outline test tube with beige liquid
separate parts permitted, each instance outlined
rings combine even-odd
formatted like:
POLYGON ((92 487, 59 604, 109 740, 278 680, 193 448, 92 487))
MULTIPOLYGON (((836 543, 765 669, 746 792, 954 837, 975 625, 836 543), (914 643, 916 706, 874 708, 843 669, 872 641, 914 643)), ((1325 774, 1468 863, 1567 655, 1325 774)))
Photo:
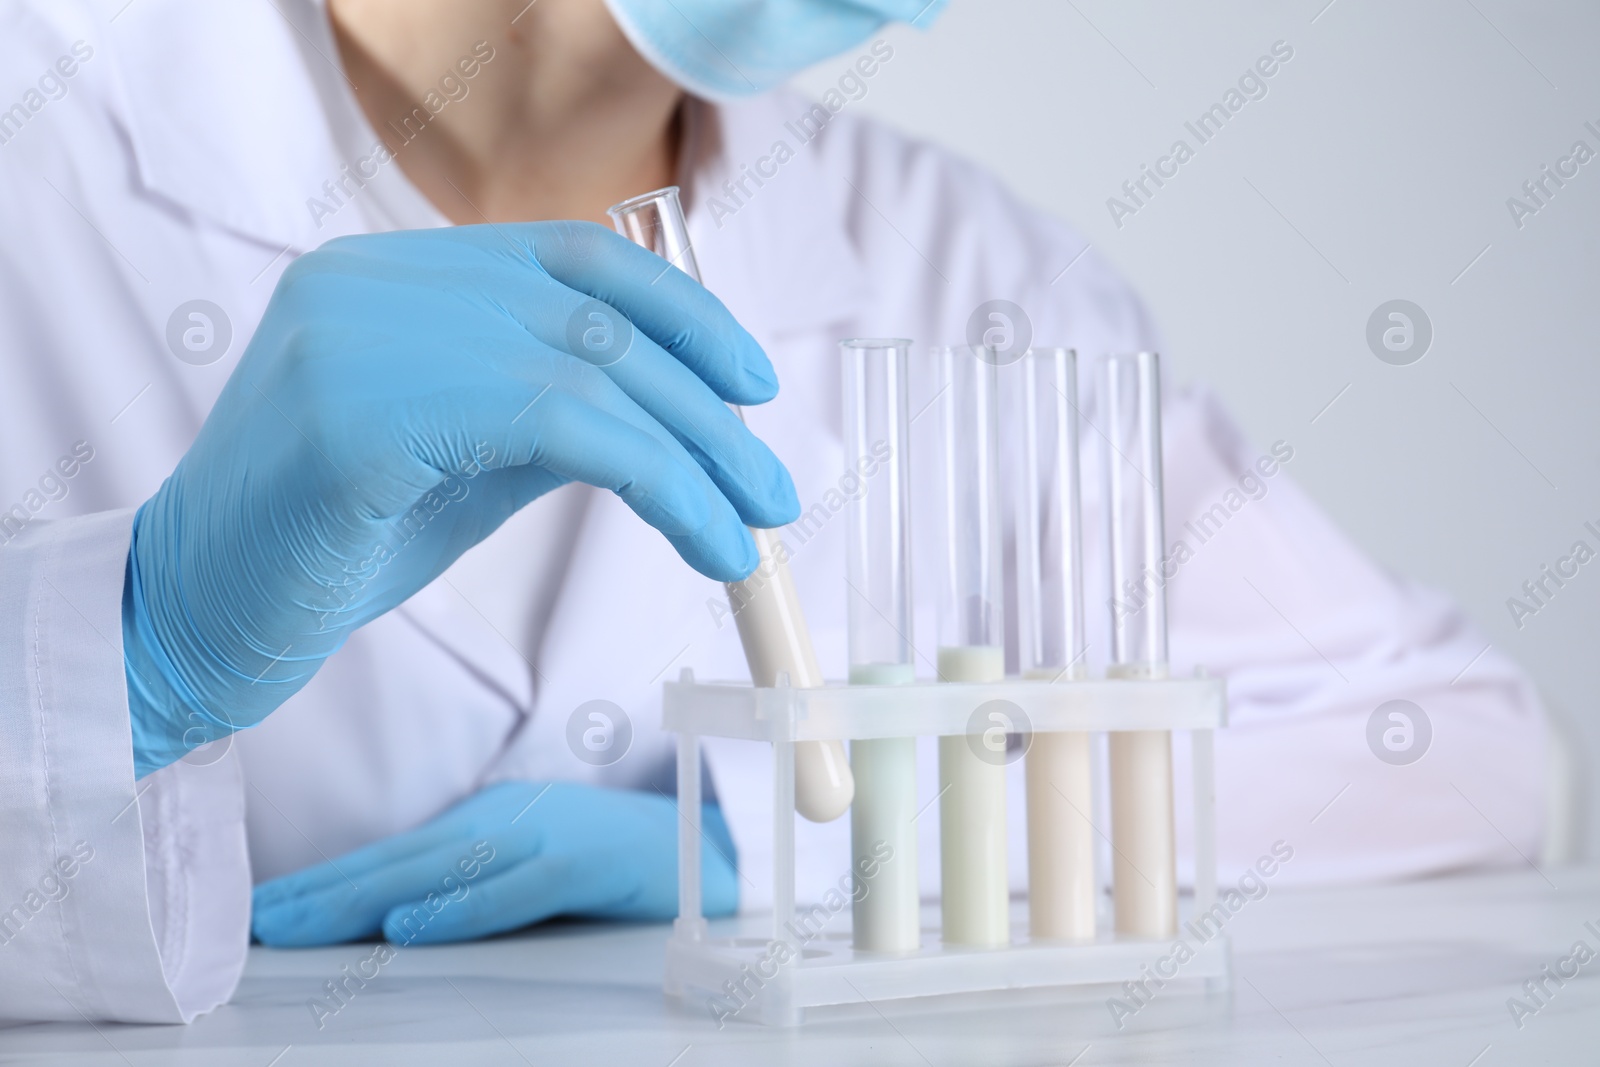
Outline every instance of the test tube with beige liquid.
MULTIPOLYGON (((1022 475, 1016 519, 1019 658, 1024 679, 1065 685, 1087 678, 1084 610, 1076 352, 1063 348, 1029 349, 1021 359, 1020 388, 1014 393, 1022 442, 1022 475)), ((1095 878, 1090 735, 1085 731, 1035 733, 1025 756, 1030 937, 1036 940, 1092 939, 1096 932, 1097 883, 1095 878)))
MULTIPOLYGON (((910 504, 907 369, 910 342, 903 339, 856 339, 841 341, 844 446, 847 468, 860 476, 860 490, 849 499, 846 586, 850 684, 855 685, 905 685, 914 682, 909 516, 910 504)), ((920 948, 920 905, 917 851, 917 753, 915 737, 853 739, 849 752, 857 790, 851 810, 852 872, 858 880, 871 877, 870 890, 852 900, 853 946, 860 951, 903 954, 920 948)))
MULTIPOLYGON (((783 675, 794 688, 820 688, 824 681, 791 573, 774 531, 751 528, 761 561, 756 573, 744 581, 726 584, 737 628, 755 687, 773 687, 783 675)), ((700 274, 676 189, 674 185, 632 198, 607 209, 618 233, 662 257, 699 283, 700 274)), ((804 818, 824 823, 840 817, 849 807, 856 787, 841 741, 801 741, 794 744, 795 808, 804 818)), ((733 410, 743 419, 743 414, 736 405, 733 410)))
MULTIPOLYGON (((935 349, 943 373, 942 432, 945 555, 939 614, 938 676, 945 683, 1004 681, 1002 531, 999 490, 997 380, 994 351, 964 347, 935 349)), ((1010 940, 1005 761, 979 749, 988 735, 964 734, 939 737, 942 939, 949 944, 991 947, 1005 946, 1010 940)))
MULTIPOLYGON (((1105 361, 1102 394, 1105 437, 1104 487, 1112 594, 1112 654, 1108 677, 1125 679, 1164 679, 1168 674, 1166 603, 1161 570, 1164 544, 1162 453, 1159 357, 1153 352, 1111 356, 1105 361)), ((1111 731, 1108 741, 1113 843, 1113 902, 1117 933, 1156 939, 1177 932, 1176 852, 1171 735, 1169 731, 1111 731)))

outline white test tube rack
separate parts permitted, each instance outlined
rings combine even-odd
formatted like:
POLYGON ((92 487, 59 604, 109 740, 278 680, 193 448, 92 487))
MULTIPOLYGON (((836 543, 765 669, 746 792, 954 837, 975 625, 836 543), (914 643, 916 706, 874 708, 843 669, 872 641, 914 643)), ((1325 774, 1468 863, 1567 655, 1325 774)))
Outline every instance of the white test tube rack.
MULTIPOLYGON (((984 991, 1123 983, 1140 977, 1140 970, 1167 953, 1177 936, 1147 940, 1116 934, 1103 919, 1092 941, 1030 941, 1026 909, 1013 901, 1011 943, 1006 947, 978 948, 942 944, 937 927, 924 926, 921 949, 903 954, 870 953, 852 948, 847 908, 827 931, 798 945, 788 923, 796 917, 793 754, 795 742, 967 734, 972 710, 988 700, 1007 700, 1024 711, 1034 732, 1162 730, 1187 733, 1191 739, 1194 915, 1210 910, 1217 897, 1213 762, 1213 732, 1226 724, 1225 687, 1221 679, 1034 681, 1012 679, 990 684, 920 682, 901 686, 827 686, 819 688, 755 688, 747 684, 698 683, 687 668, 664 688, 664 727, 678 735, 679 859, 680 912, 667 945, 664 991, 699 1009, 702 1001, 727 1002, 727 982, 755 991, 737 1017, 775 1026, 801 1025, 807 1008, 984 991), (773 766, 773 910, 766 937, 715 936, 701 909, 700 741, 703 736, 771 742, 773 766), (788 942, 793 954, 772 973, 772 942, 788 942), (748 976, 763 964, 755 983, 748 976)), ((1171 984, 1208 989, 1225 988, 1231 980, 1228 937, 1219 933, 1194 949, 1171 984)))

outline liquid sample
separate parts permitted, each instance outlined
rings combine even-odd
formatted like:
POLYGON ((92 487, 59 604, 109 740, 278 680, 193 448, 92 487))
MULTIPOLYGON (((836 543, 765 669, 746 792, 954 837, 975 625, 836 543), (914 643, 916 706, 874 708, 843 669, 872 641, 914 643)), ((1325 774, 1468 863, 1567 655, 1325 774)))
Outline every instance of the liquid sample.
MULTIPOLYGON (((939 737, 942 937, 946 943, 990 947, 1005 946, 1010 939, 1005 763, 981 758, 968 735, 939 737)), ((937 661, 939 677, 948 682, 995 682, 1004 680, 1004 649, 993 646, 940 647, 937 661)))
MULTIPOLYGON (((1097 890, 1094 874, 1094 830, 1090 819, 1092 796, 1090 735, 1086 732, 1035 733, 1025 758, 1026 777, 1030 936, 1035 939, 1091 939, 1095 936, 1097 890)), ((1024 674, 1029 679, 1054 682, 1062 672, 1041 668, 1024 674)))
MULTIPOLYGON (((856 739, 849 746, 856 794, 851 809, 853 875, 866 894, 853 901, 853 943, 856 950, 892 953, 914 951, 920 947, 920 900, 915 817, 918 813, 916 781, 916 742, 914 738, 856 739)), ((849 680, 852 685, 905 685, 914 681, 914 670, 911 664, 872 664, 852 667, 849 680)))
MULTIPOLYGON (((728 584, 736 625, 755 686, 773 687, 782 672, 794 688, 820 688, 823 679, 790 570, 778 554, 775 531, 751 529, 763 562, 749 580, 728 584)), ((794 746, 796 811, 812 822, 829 822, 839 817, 850 807, 855 784, 841 741, 798 741, 794 746)))

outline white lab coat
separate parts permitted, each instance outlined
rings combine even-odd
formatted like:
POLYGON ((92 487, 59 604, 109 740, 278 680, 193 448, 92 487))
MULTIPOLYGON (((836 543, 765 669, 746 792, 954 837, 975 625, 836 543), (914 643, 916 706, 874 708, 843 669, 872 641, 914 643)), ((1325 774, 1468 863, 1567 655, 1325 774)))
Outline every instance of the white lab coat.
MULTIPOLYGON (((695 574, 612 496, 572 486, 536 503, 407 605, 358 632, 299 695, 224 752, 134 782, 120 644, 120 602, 131 515, 181 457, 244 347, 285 264, 334 235, 441 221, 394 165, 330 216, 307 208, 374 137, 346 94, 317 4, 172 0, 39 0, 0 7, 0 108, 23 103, 0 149, 0 507, 21 518, 0 556, 0 984, 0 1017, 184 1021, 228 998, 244 962, 251 878, 270 878, 417 825, 494 778, 555 776, 644 787, 669 781, 670 739, 659 731, 660 680, 689 666, 708 679, 745 676, 734 627, 715 611, 722 589, 695 574), (564 740, 569 712, 597 697, 624 707, 636 733, 627 758, 598 771, 575 759, 564 740), (224 308, 235 336, 227 355, 205 367, 178 360, 165 340, 172 310, 199 297, 224 308), (60 98, 26 92, 78 43, 88 47, 60 98), (56 466, 83 441, 93 458, 56 466)), ((1225 880, 1282 838, 1297 849, 1280 882, 1387 878, 1516 859, 1538 840, 1542 725, 1532 687, 1442 598, 1385 573, 1351 545, 1294 483, 1292 460, 1201 545, 1169 588, 1174 669, 1201 665, 1228 678, 1233 725, 1217 739, 1220 850, 1225 880), (1384 765, 1366 747, 1368 714, 1394 697, 1417 701, 1435 725, 1430 755, 1407 768, 1384 765)), ((958 342, 981 300, 1009 298, 1030 313, 1036 339, 1097 353, 1153 347, 1152 325, 1127 285, 1066 226, 1022 207, 979 169, 843 111, 811 145, 785 126, 809 105, 784 93, 732 107, 691 106, 682 181, 704 278, 768 349, 784 384, 778 401, 749 413, 752 426, 788 464, 808 508, 843 475, 835 339, 859 334, 958 342), (796 153, 737 201, 722 190, 784 139, 796 153)), ((1220 501, 1271 443, 1247 444, 1204 390, 1169 391, 1166 432, 1169 538, 1220 501)), ((708 764, 741 854, 746 908, 770 901, 770 762, 758 746, 710 741, 708 764)), ((843 516, 795 548, 794 571, 825 669, 844 672, 843 516)), ((801 899, 813 898, 847 869, 846 821, 799 828, 801 899)), ((931 654, 937 543, 927 492, 917 504, 917 645, 931 654)), ((1091 582, 1092 661, 1104 663, 1106 589, 1091 582)), ((937 888, 934 819, 922 844, 925 892, 937 888)), ((1014 818, 1013 879, 1023 885, 1022 819, 1014 818)), ((936 419, 914 426, 925 449, 936 419)))

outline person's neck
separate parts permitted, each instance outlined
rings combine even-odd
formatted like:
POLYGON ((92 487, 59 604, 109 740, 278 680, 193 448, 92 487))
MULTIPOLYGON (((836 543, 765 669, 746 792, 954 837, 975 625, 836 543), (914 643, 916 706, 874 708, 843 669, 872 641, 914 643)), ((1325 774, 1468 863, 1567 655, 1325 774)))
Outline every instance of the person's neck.
POLYGON ((404 173, 445 216, 457 224, 554 219, 584 219, 606 223, 606 206, 673 181, 680 91, 646 63, 626 41, 598 0, 327 0, 343 65, 367 118, 388 144, 404 173))

